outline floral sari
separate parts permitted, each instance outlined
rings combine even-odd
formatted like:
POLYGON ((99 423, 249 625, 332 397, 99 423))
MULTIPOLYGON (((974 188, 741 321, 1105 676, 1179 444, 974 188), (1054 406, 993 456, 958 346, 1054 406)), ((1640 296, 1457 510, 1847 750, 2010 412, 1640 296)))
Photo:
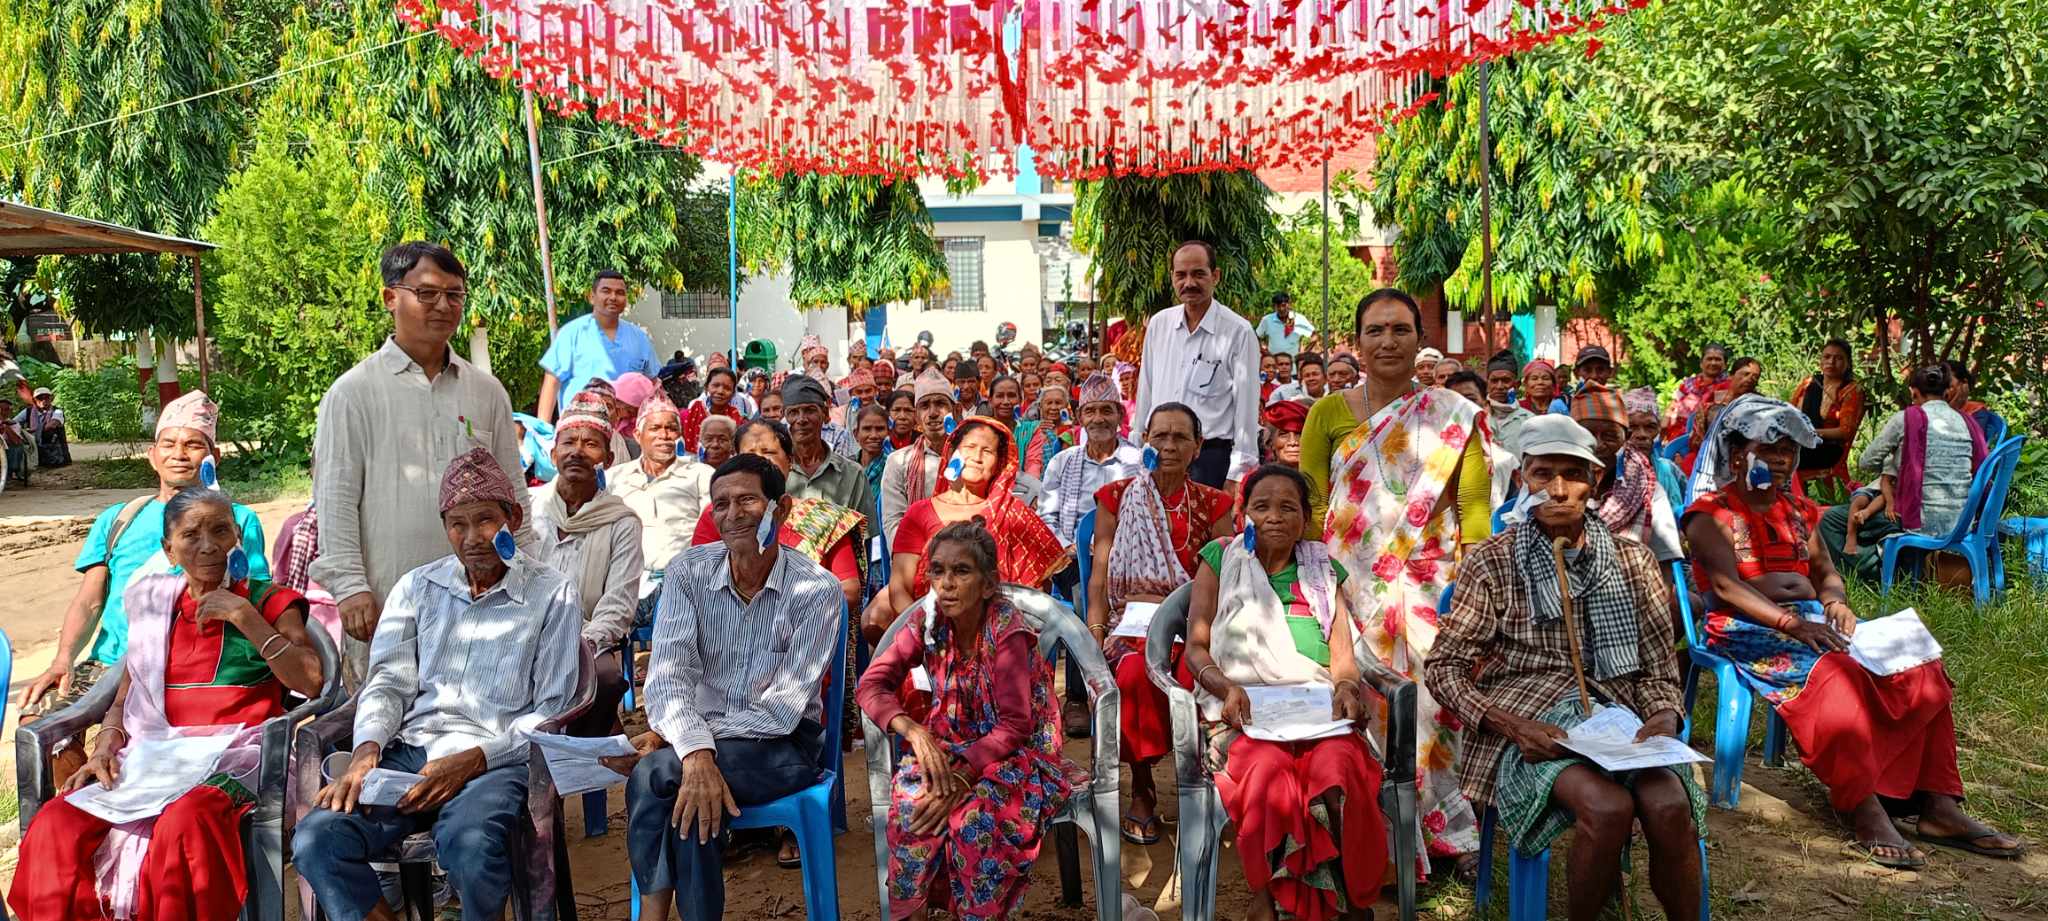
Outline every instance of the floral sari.
MULTIPOLYGON (((1472 807, 1460 791, 1455 766, 1460 721, 1439 706, 1418 677, 1438 633, 1438 599, 1454 579, 1459 529, 1451 504, 1440 504, 1468 441, 1476 433, 1485 438, 1474 405, 1443 389, 1425 389, 1395 400, 1340 440, 1336 448, 1329 512, 1324 534, 1333 556, 1356 576, 1343 585, 1369 647, 1386 665, 1417 680, 1419 817, 1427 855, 1449 856, 1478 850, 1477 827, 1472 807)), ((1382 718, 1374 724, 1384 752, 1385 722, 1382 718)))

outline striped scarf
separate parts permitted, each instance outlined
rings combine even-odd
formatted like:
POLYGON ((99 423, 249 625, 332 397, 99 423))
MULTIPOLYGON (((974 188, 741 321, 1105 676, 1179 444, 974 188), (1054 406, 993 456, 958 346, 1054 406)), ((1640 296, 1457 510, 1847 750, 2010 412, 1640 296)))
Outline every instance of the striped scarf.
MULTIPOLYGON (((1622 576, 1622 568, 1612 535, 1595 515, 1586 519, 1584 547, 1574 560, 1568 552, 1566 558, 1574 609, 1590 627, 1581 634, 1581 644, 1590 659, 1594 678, 1611 680, 1640 670, 1640 626, 1631 594, 1622 576)), ((1564 616, 1550 538, 1540 527, 1526 523, 1514 526, 1515 556, 1532 609, 1532 620, 1539 624, 1561 622, 1564 616)))

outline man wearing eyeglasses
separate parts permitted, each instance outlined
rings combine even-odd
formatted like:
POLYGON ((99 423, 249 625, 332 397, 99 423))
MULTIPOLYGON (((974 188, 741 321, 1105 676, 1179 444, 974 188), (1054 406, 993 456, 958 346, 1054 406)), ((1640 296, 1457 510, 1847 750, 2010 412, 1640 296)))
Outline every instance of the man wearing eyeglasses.
MULTIPOLYGON (((393 318, 392 333, 383 346, 338 378, 320 402, 314 445, 314 500, 320 516, 320 551, 308 574, 336 597, 346 636, 344 673, 351 687, 358 686, 366 665, 368 646, 385 598, 403 574, 447 555, 447 538, 434 510, 439 508, 440 472, 475 446, 485 446, 507 472, 522 508, 529 506, 507 391, 495 378, 451 351, 449 339, 462 327, 468 294, 466 269, 449 249, 426 242, 407 242, 386 251, 381 261, 383 303, 393 318)), ((530 534, 522 523, 518 544, 530 546, 530 534)))
POLYGON ((1206 438, 1188 476, 1214 488, 1231 488, 1256 466, 1259 445, 1260 349, 1251 324, 1212 297, 1220 278, 1212 245, 1201 241, 1181 243, 1171 259, 1172 281, 1179 303, 1154 315, 1146 326, 1133 420, 1147 420, 1153 407, 1175 401, 1193 408, 1206 438))
POLYGON ((630 371, 656 377, 661 366, 649 335, 641 327, 622 318, 630 302, 628 282, 621 273, 607 269, 596 274, 588 300, 593 312, 562 325, 538 364, 544 372, 536 408, 538 416, 549 423, 590 380, 599 377, 611 382, 630 371))

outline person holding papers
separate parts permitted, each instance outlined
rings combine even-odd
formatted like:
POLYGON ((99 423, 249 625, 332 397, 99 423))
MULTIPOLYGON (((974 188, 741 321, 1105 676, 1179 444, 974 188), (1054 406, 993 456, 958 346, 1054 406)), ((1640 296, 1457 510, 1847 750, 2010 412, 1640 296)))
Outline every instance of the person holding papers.
POLYGON ((1622 855, 1638 820, 1646 831, 1651 886, 1668 919, 1699 918, 1702 874, 1698 841, 1704 830, 1705 799, 1686 765, 1611 771, 1565 748, 1568 731, 1592 716, 1585 708, 1624 708, 1642 721, 1631 742, 1679 736, 1683 701, 1668 592, 1649 549, 1633 541, 1617 539, 1589 505, 1602 473, 1594 436, 1567 415, 1550 413, 1527 421, 1521 435, 1521 470, 1528 493, 1519 522, 1475 546, 1462 562, 1452 602, 1423 671, 1429 692, 1465 725, 1458 770, 1462 792, 1482 812, 1491 806, 1511 846, 1526 854, 1539 853, 1569 829, 1575 831, 1568 867, 1569 918, 1586 921, 1598 917, 1616 891, 1622 855), (1564 542, 1562 573, 1554 545, 1564 542))
POLYGON ((541 562, 514 550, 510 535, 522 525, 518 493, 493 455, 481 446, 453 460, 441 478, 438 509, 453 554, 402 575, 385 603, 370 645, 368 674, 356 701, 353 759, 317 794, 314 811, 298 823, 292 845, 295 865, 327 916, 338 921, 393 921, 372 865, 408 835, 429 830, 466 921, 501 918, 521 855, 514 851, 526 801, 530 734, 544 721, 569 709, 576 695, 584 618, 575 585, 541 562), (412 784, 392 800, 376 794, 407 785, 412 784))
POLYGON ((1358 729, 1374 709, 1360 680, 1351 609, 1338 587, 1350 576, 1320 542, 1303 540, 1311 500, 1308 480, 1294 468, 1270 464, 1255 471, 1244 483, 1247 532, 1214 540, 1201 550, 1192 593, 1185 663, 1194 675, 1204 718, 1225 728, 1211 735, 1208 754, 1225 811, 1238 829, 1238 850, 1253 897, 1249 918, 1367 918, 1387 869, 1388 843, 1378 799, 1383 771, 1358 729), (1286 742, 1257 736, 1294 727, 1265 718, 1251 695, 1277 686, 1310 687, 1328 706, 1300 716, 1321 722, 1320 731, 1286 742))
POLYGON ((323 683, 322 667, 306 629, 307 602, 298 592, 248 577, 246 558, 236 557, 243 534, 234 504, 219 490, 189 485, 173 494, 163 508, 163 552, 183 572, 142 576, 128 587, 123 600, 130 630, 115 695, 85 766, 61 783, 62 796, 38 811, 20 846, 21 867, 7 899, 16 917, 33 921, 95 921, 104 917, 225 921, 239 916, 247 892, 240 823, 253 804, 262 721, 283 714, 285 691, 315 697, 323 683))
POLYGON ((1202 450, 1203 430, 1194 410, 1180 403, 1164 403, 1154 408, 1147 422, 1141 465, 1147 472, 1103 485, 1096 493, 1097 516, 1086 610, 1090 630, 1103 644, 1105 659, 1115 671, 1120 692, 1120 743, 1123 762, 1132 765, 1132 807, 1124 814, 1122 833, 1126 841, 1147 846, 1160 840, 1152 767, 1169 751, 1171 730, 1166 696, 1151 683, 1144 666, 1144 629, 1136 621, 1119 631, 1132 604, 1155 606, 1192 576, 1197 567, 1197 551, 1211 540, 1230 534, 1233 502, 1228 493, 1193 481, 1188 471, 1202 450))
POLYGON ((1809 419, 1785 401, 1747 394, 1725 408, 1698 460, 1696 475, 1710 475, 1715 489, 1697 497, 1682 520, 1693 553, 1695 584, 1706 593, 1705 645, 1736 663, 1740 677, 1782 717, 1809 768, 1829 788, 1831 804, 1853 828, 1857 851, 1882 867, 1911 868, 1925 864, 1925 855, 1905 841, 1893 819, 1924 842, 1996 857, 2017 857, 2021 843, 1968 816, 1959 806, 1963 794, 1951 704, 1952 686, 1931 636, 1920 629, 1919 653, 1887 656, 1880 674, 1848 654, 1860 625, 1818 532, 1819 508, 1790 489, 1802 450, 1820 443, 1809 419))
POLYGON ((858 703, 871 720, 906 739, 909 751, 895 772, 887 821, 887 891, 891 919, 925 917, 936 907, 964 919, 1008 918, 1022 900, 1044 833, 1072 793, 1063 769, 1060 720, 1050 660, 1037 654, 1036 632, 1000 593, 997 541, 979 522, 967 521, 945 525, 921 551, 928 561, 932 592, 887 648, 879 650, 859 686, 858 703), (920 721, 906 711, 898 686, 919 665, 930 675, 933 699, 929 716, 920 721))

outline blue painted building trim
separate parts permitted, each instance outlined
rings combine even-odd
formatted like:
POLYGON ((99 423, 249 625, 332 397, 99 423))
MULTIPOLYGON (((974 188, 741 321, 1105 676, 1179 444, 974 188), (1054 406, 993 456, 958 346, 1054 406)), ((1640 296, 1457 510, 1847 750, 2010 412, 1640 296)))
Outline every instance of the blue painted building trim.
POLYGON ((1023 220, 1023 209, 1021 205, 967 205, 956 207, 934 206, 929 209, 934 223, 986 222, 1011 222, 1023 220))

